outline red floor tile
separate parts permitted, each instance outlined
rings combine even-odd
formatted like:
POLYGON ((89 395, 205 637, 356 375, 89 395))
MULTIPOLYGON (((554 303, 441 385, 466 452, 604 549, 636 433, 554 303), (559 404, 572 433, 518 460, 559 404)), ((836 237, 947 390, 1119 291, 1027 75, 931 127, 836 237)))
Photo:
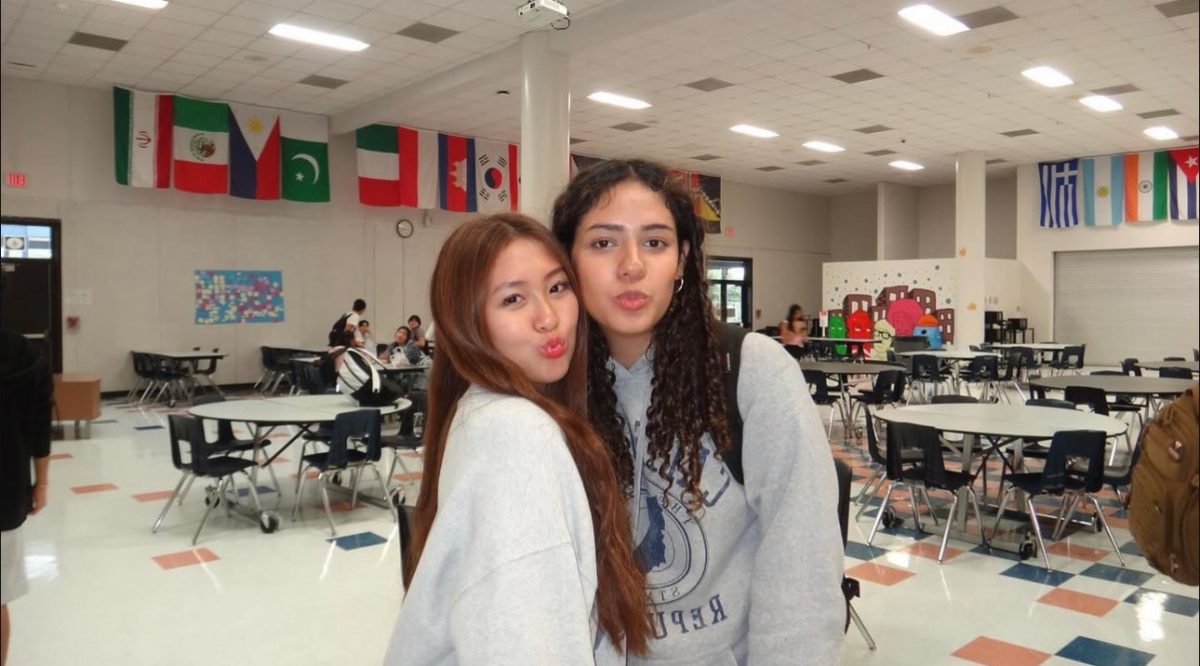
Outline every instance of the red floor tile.
POLYGON ((1041 603, 1095 616, 1100 617, 1105 615, 1120 603, 1116 600, 1090 594, 1060 588, 1056 588, 1036 600, 1041 603))
MULTIPOLYGON (((918 541, 900 550, 904 552, 936 561, 940 545, 940 539, 935 543, 931 543, 923 541, 918 541)), ((945 561, 948 561, 961 554, 965 551, 947 545, 945 556, 945 561)))
POLYGON ((399 473, 393 475, 393 479, 400 481, 413 481, 420 480, 423 476, 422 472, 399 473))
POLYGON ((1035 666, 1041 664, 1050 658, 1049 654, 1018 645, 981 636, 955 651, 952 655, 961 659, 988 666, 1035 666))
POLYGON ((69 488, 73 493, 80 494, 85 494, 115 490, 119 487, 112 483, 99 483, 101 484, 96 484, 76 486, 69 488))
POLYGON ((152 558, 162 569, 167 570, 219 560, 220 558, 207 548, 196 549, 161 555, 152 557, 152 558))
POLYGON ((56 460, 69 459, 74 458, 72 454, 63 452, 65 453, 54 453, 49 455, 49 460, 56 460))
POLYGON ((172 495, 172 491, 166 490, 162 491, 157 491, 134 494, 133 498, 140 502, 149 502, 158 501, 166 499, 172 495))
POLYGON ((905 570, 870 562, 866 562, 849 569, 844 572, 849 577, 873 582, 881 585, 892 586, 909 578, 916 574, 905 570))

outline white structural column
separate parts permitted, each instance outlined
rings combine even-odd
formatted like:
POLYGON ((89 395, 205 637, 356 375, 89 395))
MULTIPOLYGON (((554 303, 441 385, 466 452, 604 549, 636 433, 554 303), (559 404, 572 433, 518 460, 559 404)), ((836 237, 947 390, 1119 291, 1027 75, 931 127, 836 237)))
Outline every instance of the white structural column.
POLYGON ((520 40, 523 79, 519 167, 520 183, 519 207, 522 212, 548 225, 553 200, 569 180, 569 128, 570 94, 568 80, 568 56, 550 50, 548 30, 525 33, 520 40))
POLYGON ((956 155, 955 241, 958 283, 953 305, 955 312, 955 346, 963 348, 970 344, 981 344, 984 340, 984 319, 986 284, 986 256, 985 252, 986 232, 986 179, 985 154, 981 151, 969 151, 956 155))

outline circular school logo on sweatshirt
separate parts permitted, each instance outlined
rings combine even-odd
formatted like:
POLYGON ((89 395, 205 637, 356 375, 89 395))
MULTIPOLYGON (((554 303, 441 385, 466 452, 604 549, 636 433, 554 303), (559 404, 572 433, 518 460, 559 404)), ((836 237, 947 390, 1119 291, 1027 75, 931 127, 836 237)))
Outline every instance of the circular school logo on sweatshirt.
MULTIPOLYGON (((698 521, 676 495, 656 487, 642 487, 639 496, 641 516, 635 540, 637 557, 647 576, 647 593, 653 603, 669 602, 682 597, 694 590, 702 579, 707 568, 708 552, 705 534, 698 521)), ((655 477, 651 483, 661 481, 655 477)))

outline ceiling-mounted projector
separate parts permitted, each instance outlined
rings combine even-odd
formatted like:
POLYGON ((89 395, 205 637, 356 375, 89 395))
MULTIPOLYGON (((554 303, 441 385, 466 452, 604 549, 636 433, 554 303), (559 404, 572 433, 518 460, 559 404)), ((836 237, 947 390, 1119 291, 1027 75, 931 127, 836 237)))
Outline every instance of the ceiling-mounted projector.
POLYGON ((555 22, 569 17, 569 12, 566 6, 555 0, 531 0, 518 6, 517 11, 518 17, 523 23, 532 28, 538 28, 548 26, 555 22))

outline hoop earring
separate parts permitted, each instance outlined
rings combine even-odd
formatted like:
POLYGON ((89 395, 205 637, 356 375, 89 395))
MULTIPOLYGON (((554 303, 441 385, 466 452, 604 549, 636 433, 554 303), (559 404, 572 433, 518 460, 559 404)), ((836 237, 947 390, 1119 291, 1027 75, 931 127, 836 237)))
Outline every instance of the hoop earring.
POLYGON ((674 294, 678 294, 681 290, 683 286, 684 282, 683 276, 675 279, 674 294))

